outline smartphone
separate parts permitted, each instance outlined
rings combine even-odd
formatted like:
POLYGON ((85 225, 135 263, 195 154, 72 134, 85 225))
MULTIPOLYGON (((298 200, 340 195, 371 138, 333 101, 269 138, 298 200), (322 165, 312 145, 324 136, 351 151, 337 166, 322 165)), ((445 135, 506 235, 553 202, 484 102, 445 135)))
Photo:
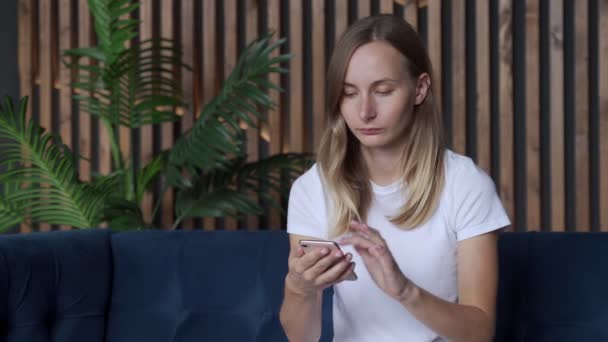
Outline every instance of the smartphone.
MULTIPOLYGON (((333 253, 337 250, 340 250, 344 254, 339 246, 336 242, 323 240, 299 240, 299 244, 303 249, 306 254, 315 248, 327 248, 329 251, 329 253, 333 253)), ((357 275, 353 272, 349 277, 345 279, 353 281, 358 279, 357 275)))

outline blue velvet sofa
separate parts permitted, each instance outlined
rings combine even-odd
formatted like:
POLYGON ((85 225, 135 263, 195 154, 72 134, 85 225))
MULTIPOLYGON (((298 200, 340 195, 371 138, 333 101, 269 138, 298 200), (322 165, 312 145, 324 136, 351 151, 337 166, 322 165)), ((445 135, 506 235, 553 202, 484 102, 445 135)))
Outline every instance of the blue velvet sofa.
MULTIPOLYGON (((107 229, 0 236, 0 342, 123 342, 286 341, 278 319, 284 276, 287 270, 288 239, 285 232, 175 232, 153 231, 111 233, 107 229)), ((608 341, 608 268, 604 264, 608 258, 608 234, 506 233, 501 236, 499 245, 501 269, 498 302, 497 341, 513 342, 608 341)), ((327 290, 324 297, 322 341, 332 341, 331 290, 327 290)))

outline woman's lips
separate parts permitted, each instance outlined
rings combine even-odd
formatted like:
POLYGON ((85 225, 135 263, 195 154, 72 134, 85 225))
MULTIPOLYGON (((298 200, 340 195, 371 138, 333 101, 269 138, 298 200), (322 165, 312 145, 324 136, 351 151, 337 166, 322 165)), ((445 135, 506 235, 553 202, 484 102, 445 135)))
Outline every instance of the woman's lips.
POLYGON ((359 132, 364 135, 375 135, 379 134, 384 130, 380 128, 361 128, 363 129, 358 129, 359 132))

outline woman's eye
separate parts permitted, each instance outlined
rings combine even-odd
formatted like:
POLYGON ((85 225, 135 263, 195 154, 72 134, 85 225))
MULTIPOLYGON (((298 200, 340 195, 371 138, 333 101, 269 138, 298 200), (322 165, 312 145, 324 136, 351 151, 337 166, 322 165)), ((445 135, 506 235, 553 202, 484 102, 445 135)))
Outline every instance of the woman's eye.
POLYGON ((348 98, 354 97, 357 94, 354 92, 344 92, 343 95, 343 97, 348 98))
POLYGON ((376 93, 377 94, 381 96, 386 96, 390 95, 393 91, 392 89, 390 90, 377 90, 376 93))

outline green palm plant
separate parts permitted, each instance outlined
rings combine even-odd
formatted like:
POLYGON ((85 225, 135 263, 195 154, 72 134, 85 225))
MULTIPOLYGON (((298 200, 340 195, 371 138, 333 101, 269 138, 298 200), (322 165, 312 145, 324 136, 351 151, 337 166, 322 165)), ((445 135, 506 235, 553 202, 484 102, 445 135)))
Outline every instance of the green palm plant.
POLYGON ((271 193, 285 194, 284 183, 301 173, 309 162, 308 156, 299 154, 280 154, 255 162, 248 162, 244 147, 245 137, 241 122, 253 128, 275 104, 266 92, 271 89, 282 91, 278 86, 268 81, 268 74, 288 72, 279 65, 289 60, 289 55, 270 56, 285 40, 271 41, 271 35, 263 36, 244 49, 236 66, 223 85, 218 96, 203 108, 191 130, 179 138, 173 147, 160 153, 142 168, 136 170, 133 154, 123 155, 119 147, 118 129, 122 126, 131 129, 179 120, 177 108, 186 106, 179 83, 173 78, 173 70, 187 66, 182 63, 180 50, 168 39, 151 39, 128 45, 136 36, 139 21, 126 18, 140 5, 127 0, 88 0, 98 38, 98 46, 73 49, 65 52, 67 66, 77 71, 72 86, 81 109, 97 118, 108 133, 113 163, 110 174, 98 175, 88 182, 80 180, 76 163, 78 158, 60 139, 26 118, 27 99, 23 99, 17 109, 9 98, 0 107, 0 168, 5 170, 0 176, 0 231, 20 222, 44 222, 83 228, 96 227, 105 222, 114 229, 138 229, 150 227, 152 223, 144 220, 140 207, 144 195, 159 179, 164 192, 172 187, 176 193, 174 229, 186 218, 252 215, 262 214, 264 204, 280 207, 271 193), (253 192, 261 202, 250 199, 253 192))

